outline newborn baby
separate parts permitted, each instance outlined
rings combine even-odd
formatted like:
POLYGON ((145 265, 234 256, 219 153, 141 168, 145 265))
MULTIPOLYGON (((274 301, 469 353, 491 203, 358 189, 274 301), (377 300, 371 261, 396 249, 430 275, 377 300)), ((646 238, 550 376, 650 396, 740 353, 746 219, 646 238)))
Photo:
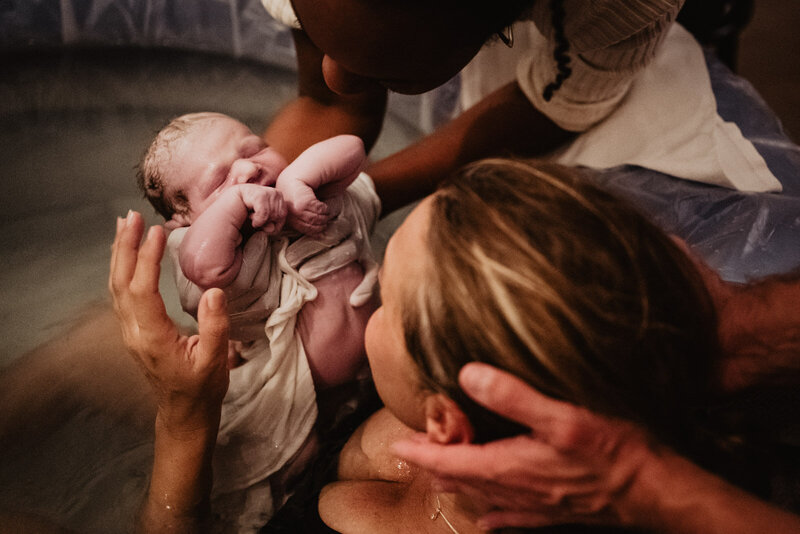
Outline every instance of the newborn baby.
POLYGON ((241 522, 264 523, 269 507, 264 504, 270 493, 269 479, 283 478, 293 459, 306 455, 317 412, 315 391, 353 379, 364 364, 363 332, 374 305, 373 293, 378 271, 367 240, 381 208, 370 177, 360 172, 366 156, 360 138, 344 134, 313 145, 288 166, 283 158, 239 121, 219 113, 195 113, 176 118, 158 134, 144 156, 137 178, 149 201, 166 220, 168 243, 183 308, 194 316, 203 290, 214 286, 226 290, 231 318, 231 382, 224 404, 214 468, 216 500, 241 522), (242 509, 236 492, 249 487, 248 505, 242 509), (251 511, 259 517, 244 518, 251 511))

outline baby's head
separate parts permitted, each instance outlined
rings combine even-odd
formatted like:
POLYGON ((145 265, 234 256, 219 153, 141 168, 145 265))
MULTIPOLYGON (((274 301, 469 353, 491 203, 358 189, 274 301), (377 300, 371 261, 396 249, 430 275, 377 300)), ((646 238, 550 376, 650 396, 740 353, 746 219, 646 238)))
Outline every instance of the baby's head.
POLYGON ((175 118, 159 132, 143 156, 137 174, 137 181, 147 199, 165 220, 180 226, 187 226, 216 199, 221 192, 236 184, 245 183, 255 183, 272 186, 287 164, 284 158, 250 130, 246 125, 224 114, 209 112, 188 114, 175 118))

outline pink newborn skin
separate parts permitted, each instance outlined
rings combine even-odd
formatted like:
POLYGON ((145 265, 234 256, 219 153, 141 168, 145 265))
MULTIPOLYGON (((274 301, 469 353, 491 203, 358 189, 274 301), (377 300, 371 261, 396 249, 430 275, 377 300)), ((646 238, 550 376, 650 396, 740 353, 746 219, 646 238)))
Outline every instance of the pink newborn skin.
POLYGON ((360 263, 354 262, 317 280, 314 284, 319 293, 316 299, 304 305, 299 315, 296 327, 304 345, 308 361, 317 390, 344 383, 354 378, 360 369, 366 365, 366 356, 364 348, 364 333, 368 319, 378 306, 378 297, 374 296, 364 305, 354 308, 349 303, 349 296, 365 275, 360 263))
MULTIPOLYGON (((222 184, 214 193, 216 197, 202 212, 195 214, 179 250, 180 266, 187 278, 202 288, 219 287, 224 288, 236 278, 242 263, 242 250, 249 231, 262 231, 275 236, 282 228, 285 222, 299 232, 312 235, 324 231, 329 220, 336 215, 324 201, 342 194, 358 175, 365 161, 363 142, 357 136, 341 135, 313 145, 282 170, 275 181, 275 168, 266 173, 257 163, 249 166, 237 160, 230 167, 251 171, 222 184)), ((299 314, 296 327, 302 340, 317 390, 350 381, 366 363, 363 343, 364 332, 368 318, 377 307, 377 298, 355 309, 349 303, 349 296, 364 277, 363 267, 355 261, 314 281, 319 296, 313 301, 305 304, 299 314)))
POLYGON ((191 214, 189 230, 181 245, 179 257, 181 268, 188 279, 205 289, 212 287, 225 287, 233 281, 241 266, 241 255, 248 219, 253 229, 264 231, 271 235, 279 232, 288 214, 288 224, 299 232, 313 235, 325 229, 329 220, 335 215, 323 201, 317 198, 329 199, 342 194, 358 175, 365 160, 363 142, 355 135, 340 135, 313 145, 278 174, 274 168, 274 159, 270 169, 252 160, 271 149, 264 149, 251 158, 235 160, 231 166, 231 176, 215 189, 196 193, 198 200, 192 199, 192 206, 207 204, 203 211, 191 214), (207 203, 211 195, 215 196, 212 202, 207 203), (239 168, 245 171, 234 174, 239 168))

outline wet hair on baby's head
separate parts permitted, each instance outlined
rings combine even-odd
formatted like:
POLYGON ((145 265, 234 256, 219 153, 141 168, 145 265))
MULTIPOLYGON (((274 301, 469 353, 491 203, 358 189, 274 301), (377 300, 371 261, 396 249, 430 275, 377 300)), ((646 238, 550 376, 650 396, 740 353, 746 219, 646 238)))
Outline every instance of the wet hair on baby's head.
POLYGON ((186 136, 193 128, 199 124, 212 119, 225 117, 225 115, 214 112, 197 112, 182 115, 173 119, 159 131, 143 155, 137 167, 136 179, 138 185, 144 196, 161 216, 166 220, 170 220, 176 214, 186 214, 189 210, 188 200, 184 192, 180 190, 169 191, 167 186, 164 166, 169 162, 171 155, 171 148, 174 142, 186 136))

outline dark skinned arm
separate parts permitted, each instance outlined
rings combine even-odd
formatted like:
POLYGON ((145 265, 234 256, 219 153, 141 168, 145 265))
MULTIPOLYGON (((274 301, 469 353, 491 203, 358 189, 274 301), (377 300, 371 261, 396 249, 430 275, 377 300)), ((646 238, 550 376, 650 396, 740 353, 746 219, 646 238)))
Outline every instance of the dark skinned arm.
MULTIPOLYGON (((512 82, 491 94, 457 118, 411 146, 371 166, 367 171, 374 180, 386 213, 431 193, 440 180, 462 165, 485 157, 500 156, 532 157, 541 155, 561 145, 575 135, 560 128, 532 106, 516 83, 512 82)), ((369 150, 380 132, 386 107, 386 90, 371 84, 361 94, 339 95, 328 89, 322 74, 322 54, 302 31, 294 30, 293 35, 297 51, 299 95, 280 112, 264 133, 264 138, 290 161, 311 144, 341 133, 350 133, 360 136, 369 150)))
POLYGON ((385 213, 432 193, 438 183, 456 169, 465 164, 482 158, 510 156, 529 157, 539 156, 559 146, 575 135, 562 129, 533 107, 516 82, 511 82, 492 93, 455 119, 413 145, 370 166, 366 171, 374 180, 385 213))
POLYGON ((283 108, 267 128, 263 135, 266 142, 280 152, 288 161, 292 161, 304 150, 315 143, 340 134, 353 134, 361 137, 367 150, 371 148, 380 132, 386 108, 386 90, 374 84, 359 94, 340 95, 333 92, 327 87, 322 74, 322 61, 323 55, 301 30, 293 30, 298 66, 298 97, 283 108))

